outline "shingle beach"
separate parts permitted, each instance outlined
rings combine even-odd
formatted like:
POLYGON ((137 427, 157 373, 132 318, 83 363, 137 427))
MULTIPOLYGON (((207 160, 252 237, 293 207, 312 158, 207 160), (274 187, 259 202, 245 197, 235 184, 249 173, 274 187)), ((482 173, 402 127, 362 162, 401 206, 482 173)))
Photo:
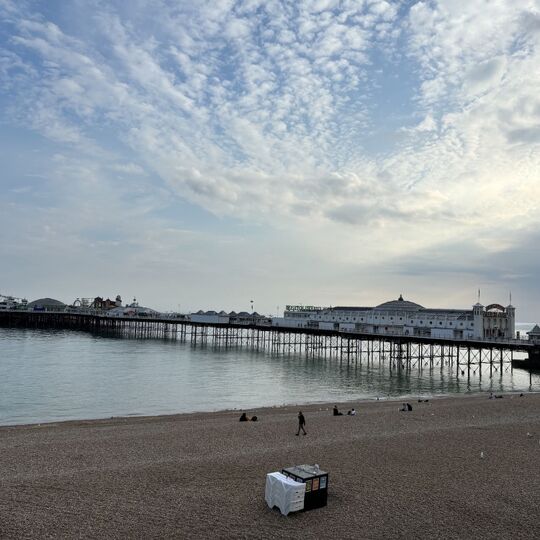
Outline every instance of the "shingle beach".
POLYGON ((331 404, 260 409, 246 412, 258 415, 259 422, 238 422, 240 411, 83 421, 0 428, 0 538, 322 538, 411 539, 426 538, 540 538, 540 394, 505 394, 503 399, 487 399, 487 395, 433 399, 424 404, 409 399, 414 411, 398 412, 399 402, 377 401, 342 404, 342 411, 355 406, 358 415, 333 417, 331 404), (265 473, 305 463, 318 465, 329 473, 328 505, 324 508, 282 516, 277 509, 270 510, 264 501, 265 473), (305 413, 307 436, 295 436, 299 409, 305 413))

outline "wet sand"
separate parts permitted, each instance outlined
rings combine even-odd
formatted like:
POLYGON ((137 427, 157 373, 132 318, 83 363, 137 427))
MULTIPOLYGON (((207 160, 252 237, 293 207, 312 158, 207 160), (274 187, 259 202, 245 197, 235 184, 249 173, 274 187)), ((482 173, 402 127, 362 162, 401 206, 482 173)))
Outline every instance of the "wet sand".
POLYGON ((490 400, 483 396, 436 399, 423 404, 412 401, 413 412, 398 412, 398 402, 376 402, 344 404, 342 410, 356 406, 357 416, 331 416, 332 404, 303 406, 308 436, 296 436, 298 406, 255 410, 260 422, 238 423, 240 411, 139 418, 128 418, 0 428, 0 538, 404 538, 540 538, 540 394, 506 395, 501 399, 490 400), (330 474, 327 507, 285 516, 268 508, 264 500, 265 474, 301 463, 317 463, 330 474))

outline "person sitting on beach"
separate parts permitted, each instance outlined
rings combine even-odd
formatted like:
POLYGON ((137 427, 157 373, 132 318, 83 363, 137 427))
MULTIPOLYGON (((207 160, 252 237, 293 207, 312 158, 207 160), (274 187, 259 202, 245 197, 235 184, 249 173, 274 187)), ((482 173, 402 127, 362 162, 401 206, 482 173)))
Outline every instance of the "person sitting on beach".
POLYGON ((356 412, 354 408, 353 408, 347 412, 347 415, 351 415, 352 416, 356 415, 356 412))
POLYGON ((249 421, 249 419, 246 414, 247 413, 243 412, 239 420, 241 422, 245 421, 249 421))
POLYGON ((336 416, 343 415, 343 413, 340 413, 336 405, 335 405, 333 409, 333 416, 336 416))
POLYGON ((402 412, 412 411, 412 406, 408 403, 403 403, 401 409, 400 407, 399 411, 402 412))
POLYGON ((258 418, 255 414, 251 419, 251 421, 255 422, 258 421, 258 418))

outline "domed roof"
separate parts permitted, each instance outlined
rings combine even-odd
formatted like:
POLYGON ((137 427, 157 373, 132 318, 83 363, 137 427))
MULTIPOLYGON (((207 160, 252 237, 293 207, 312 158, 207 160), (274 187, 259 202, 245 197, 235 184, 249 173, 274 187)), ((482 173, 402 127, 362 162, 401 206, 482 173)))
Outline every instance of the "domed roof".
POLYGON ((42 299, 35 300, 27 304, 28 307, 40 306, 47 307, 47 306, 62 307, 66 305, 62 302, 55 299, 49 298, 40 298, 42 299))
POLYGON ((398 299, 385 302, 375 307, 375 309, 380 310, 399 310, 416 311, 424 308, 424 307, 416 303, 409 301, 403 299, 401 294, 398 299))

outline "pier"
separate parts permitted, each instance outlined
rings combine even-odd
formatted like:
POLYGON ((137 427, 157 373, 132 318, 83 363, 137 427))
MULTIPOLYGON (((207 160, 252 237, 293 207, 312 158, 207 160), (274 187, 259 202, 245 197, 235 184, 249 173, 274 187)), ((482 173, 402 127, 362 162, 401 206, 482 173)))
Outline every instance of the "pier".
POLYGON ((516 353, 526 354, 528 359, 518 361, 525 367, 540 369, 540 345, 523 339, 455 339, 385 334, 350 332, 312 328, 293 328, 272 326, 270 322, 256 321, 252 324, 227 324, 194 322, 185 317, 113 317, 102 314, 63 312, 35 312, 14 310, 0 312, 0 327, 64 329, 89 332, 101 335, 140 339, 164 339, 190 343, 194 346, 208 346, 216 349, 238 347, 278 354, 302 354, 308 357, 334 358, 341 362, 386 363, 390 369, 402 370, 444 368, 453 369, 457 377, 466 377, 478 373, 481 377, 483 369, 489 371, 489 376, 513 368, 516 353))

